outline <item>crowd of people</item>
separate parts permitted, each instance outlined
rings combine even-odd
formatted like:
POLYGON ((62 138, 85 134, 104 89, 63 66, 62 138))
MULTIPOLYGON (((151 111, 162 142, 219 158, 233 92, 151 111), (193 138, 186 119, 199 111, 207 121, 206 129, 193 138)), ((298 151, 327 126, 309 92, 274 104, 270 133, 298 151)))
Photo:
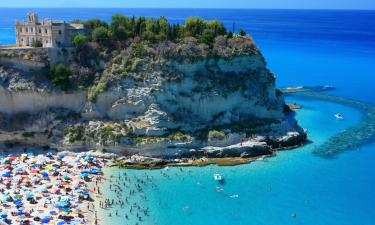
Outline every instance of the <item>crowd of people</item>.
POLYGON ((54 224, 58 225, 69 224, 89 224, 90 212, 89 204, 93 201, 92 196, 94 191, 91 187, 90 183, 101 177, 102 172, 101 169, 104 160, 95 158, 81 154, 74 156, 69 156, 62 154, 54 154, 50 153, 35 155, 31 152, 18 155, 9 155, 0 157, 0 223, 13 224, 54 224))

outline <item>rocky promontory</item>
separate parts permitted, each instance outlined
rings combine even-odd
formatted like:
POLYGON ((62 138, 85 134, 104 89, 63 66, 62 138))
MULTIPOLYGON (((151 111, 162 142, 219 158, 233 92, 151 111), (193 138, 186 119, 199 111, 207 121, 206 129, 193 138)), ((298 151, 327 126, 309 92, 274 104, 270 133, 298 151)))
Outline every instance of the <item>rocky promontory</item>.
POLYGON ((100 39, 88 38, 74 48, 52 49, 37 48, 19 49, 0 49, 0 142, 9 147, 21 145, 76 151, 95 150, 123 155, 138 155, 150 157, 176 158, 187 157, 251 157, 268 154, 279 148, 287 148, 303 144, 306 139, 306 132, 299 126, 284 101, 283 94, 275 88, 275 77, 267 67, 265 59, 249 35, 237 35, 226 32, 216 33, 208 43, 195 35, 185 35, 178 39, 162 38, 155 40, 142 36, 129 37, 122 41, 114 40, 109 35, 105 45, 100 39))

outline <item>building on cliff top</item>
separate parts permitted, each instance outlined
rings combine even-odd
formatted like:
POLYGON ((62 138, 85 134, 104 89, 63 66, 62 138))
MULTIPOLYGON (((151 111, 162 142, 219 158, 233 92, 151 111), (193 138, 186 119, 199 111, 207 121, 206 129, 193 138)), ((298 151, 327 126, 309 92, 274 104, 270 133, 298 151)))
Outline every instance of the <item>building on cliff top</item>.
POLYGON ((48 19, 38 20, 38 15, 35 13, 28 13, 27 21, 16 21, 16 45, 19 47, 34 46, 50 48, 70 47, 72 44, 72 38, 78 34, 85 33, 85 30, 83 24, 69 24, 62 20, 56 20, 48 19))

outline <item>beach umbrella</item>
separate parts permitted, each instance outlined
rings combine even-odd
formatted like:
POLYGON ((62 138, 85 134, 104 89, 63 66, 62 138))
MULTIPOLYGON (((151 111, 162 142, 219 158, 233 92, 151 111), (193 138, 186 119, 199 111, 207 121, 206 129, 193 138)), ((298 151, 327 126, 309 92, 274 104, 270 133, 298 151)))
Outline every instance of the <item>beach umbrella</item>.
POLYGON ((3 219, 7 218, 9 216, 6 214, 1 214, 0 218, 1 217, 3 219))
POLYGON ((67 223, 64 221, 59 221, 58 220, 57 225, 65 225, 67 223))
POLYGON ((57 172, 56 170, 53 174, 53 176, 58 176, 59 174, 58 170, 57 172))
POLYGON ((11 176, 12 175, 6 173, 1 176, 5 178, 10 178, 11 176))
POLYGON ((16 200, 13 202, 15 204, 13 205, 20 206, 24 203, 20 200, 16 200))
POLYGON ((42 223, 48 223, 52 220, 50 218, 46 217, 44 218, 43 218, 39 221, 42 223))
POLYGON ((48 177, 49 176, 47 172, 43 172, 42 175, 44 177, 48 177))

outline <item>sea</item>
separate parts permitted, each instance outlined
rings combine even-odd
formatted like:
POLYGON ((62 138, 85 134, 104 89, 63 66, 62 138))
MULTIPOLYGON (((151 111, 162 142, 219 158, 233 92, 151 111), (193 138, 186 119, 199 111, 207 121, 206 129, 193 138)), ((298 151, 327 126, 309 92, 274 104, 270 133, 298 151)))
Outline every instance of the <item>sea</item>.
MULTIPOLYGON (((128 208, 123 209, 114 207, 107 210, 101 210, 102 224, 125 224, 198 225, 202 224, 235 225, 375 225, 375 142, 371 142, 328 158, 319 156, 313 153, 315 148, 323 144, 335 135, 358 124, 363 119, 363 112, 351 107, 322 100, 288 96, 285 101, 299 103, 303 108, 295 113, 300 125, 308 130, 310 143, 294 150, 278 152, 276 156, 244 165, 227 167, 210 166, 204 167, 176 167, 158 170, 135 170, 112 168, 104 169, 107 176, 117 176, 125 173, 133 177, 152 177, 154 185, 144 187, 147 199, 135 198, 131 200, 149 210, 148 216, 144 216, 141 221, 133 215, 129 219, 125 219, 128 208), (222 185, 217 183, 213 178, 214 173, 221 173, 226 182, 222 185), (343 120, 337 120, 334 116, 337 112, 345 116, 343 120)), ((277 76, 277 87, 328 85, 336 87, 328 93, 375 104, 375 11, 320 10, 202 9, 10 9, 0 8, 0 45, 15 44, 14 29, 15 21, 24 19, 29 11, 38 12, 40 18, 46 17, 66 20, 98 18, 108 21, 113 14, 122 13, 128 16, 167 17, 172 23, 182 23, 188 16, 198 16, 208 19, 220 19, 228 28, 237 30, 242 28, 252 35, 265 57, 269 68, 277 76)), ((105 191, 109 198, 122 198, 109 191, 105 191)), ((127 193, 125 186, 123 196, 127 193)))

